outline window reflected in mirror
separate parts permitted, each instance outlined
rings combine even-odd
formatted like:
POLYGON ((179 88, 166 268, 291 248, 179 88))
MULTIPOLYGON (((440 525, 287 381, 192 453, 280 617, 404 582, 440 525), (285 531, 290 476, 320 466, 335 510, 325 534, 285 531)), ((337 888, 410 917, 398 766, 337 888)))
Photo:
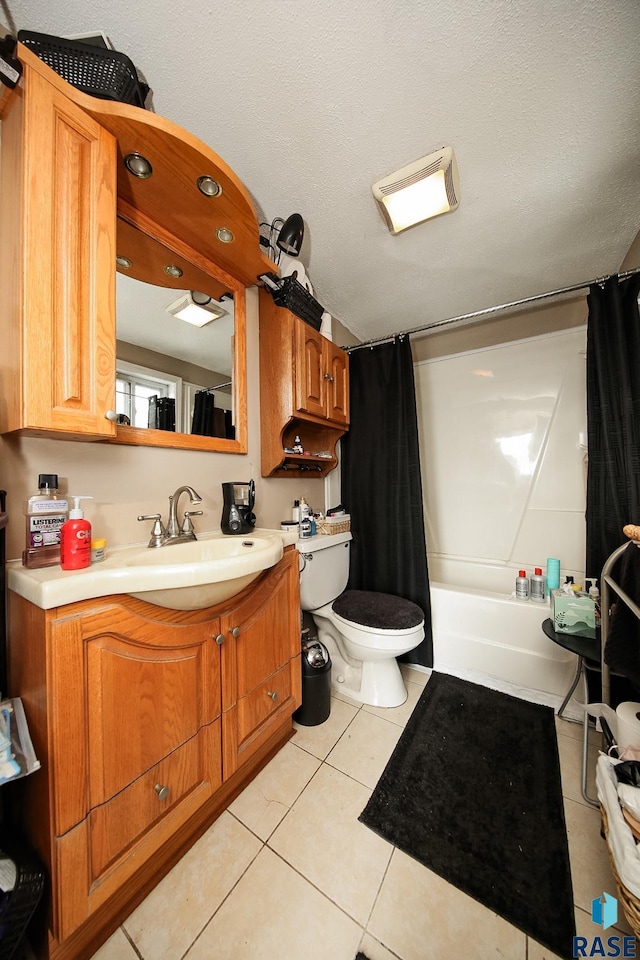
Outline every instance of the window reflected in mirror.
POLYGON ((229 294, 216 301, 205 291, 191 291, 149 284, 117 272, 116 410, 120 424, 172 432, 233 440, 236 436, 233 404, 234 300, 229 294), (199 326, 182 318, 194 314, 199 326))

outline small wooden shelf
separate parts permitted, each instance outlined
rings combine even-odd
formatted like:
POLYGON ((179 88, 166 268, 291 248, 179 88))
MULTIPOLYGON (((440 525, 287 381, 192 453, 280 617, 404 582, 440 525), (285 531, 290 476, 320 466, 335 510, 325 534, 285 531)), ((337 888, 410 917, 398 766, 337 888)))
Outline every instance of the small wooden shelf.
POLYGON ((263 477, 324 477, 337 466, 336 443, 348 429, 349 411, 348 384, 348 355, 289 311, 276 306, 268 292, 260 290, 261 472, 263 477), (293 447, 296 437, 300 438, 305 454, 285 452, 293 447), (329 456, 317 456, 322 452, 329 456))

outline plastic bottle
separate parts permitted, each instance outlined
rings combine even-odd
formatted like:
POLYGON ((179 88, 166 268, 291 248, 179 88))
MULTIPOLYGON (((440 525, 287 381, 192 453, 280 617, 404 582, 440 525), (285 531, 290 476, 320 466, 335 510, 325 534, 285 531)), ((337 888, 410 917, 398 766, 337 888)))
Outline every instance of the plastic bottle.
POLYGON ((596 626, 600 626, 601 618, 601 606, 600 593, 596 583, 596 578, 585 578, 585 582, 590 584, 588 591, 589 596, 594 600, 594 613, 596 626))
POLYGON ((529 600, 529 582, 525 570, 520 570, 515 582, 515 593, 516 599, 525 600, 529 600))
POLYGON ((100 562, 106 559, 106 539, 102 538, 91 539, 91 563, 95 563, 100 562))
POLYGON ((310 509, 308 504, 305 498, 301 496, 299 503, 299 517, 300 521, 310 516, 310 509))
POLYGON ((299 504, 299 500, 295 499, 293 502, 292 516, 292 520, 299 523, 300 515, 299 504))
POLYGON ((549 592, 553 589, 558 589, 560 586, 560 561, 556 558, 547 558, 546 570, 547 582, 547 588, 549 592))
POLYGON ((38 494, 31 497, 26 501, 25 513, 26 517, 26 534, 25 549, 22 555, 22 562, 25 567, 32 569, 55 565, 60 562, 61 529, 67 518, 68 506, 67 500, 58 496, 58 475, 50 474, 40 474, 38 480, 38 494))
POLYGON ((545 588, 545 578, 542 574, 542 568, 534 568, 534 574, 530 578, 530 600, 538 602, 544 602, 546 593, 545 588))
POLYGON ((63 570, 78 570, 89 566, 91 562, 91 524, 84 518, 84 514, 80 506, 80 500, 94 498, 85 496, 71 496, 75 506, 69 511, 69 519, 63 524, 61 533, 60 564, 63 570))

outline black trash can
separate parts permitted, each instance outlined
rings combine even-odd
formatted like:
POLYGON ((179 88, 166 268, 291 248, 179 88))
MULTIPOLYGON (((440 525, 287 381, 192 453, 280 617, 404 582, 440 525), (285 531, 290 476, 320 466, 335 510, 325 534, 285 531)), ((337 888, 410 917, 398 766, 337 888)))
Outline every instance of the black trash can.
POLYGON ((314 637, 309 637, 309 630, 305 629, 302 633, 302 703, 300 708, 294 713, 293 718, 297 723, 307 726, 319 725, 328 719, 330 712, 331 688, 331 660, 327 648, 314 637))

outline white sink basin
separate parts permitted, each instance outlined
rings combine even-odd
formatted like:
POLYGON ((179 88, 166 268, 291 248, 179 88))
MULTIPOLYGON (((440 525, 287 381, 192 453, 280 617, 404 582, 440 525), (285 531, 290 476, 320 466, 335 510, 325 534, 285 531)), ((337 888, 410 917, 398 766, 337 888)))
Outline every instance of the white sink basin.
POLYGON ((221 602, 239 593, 265 570, 278 562, 282 557, 285 544, 294 542, 290 534, 274 530, 261 529, 249 536, 229 536, 218 533, 202 535, 199 540, 153 548, 141 544, 109 550, 106 560, 79 571, 62 571, 59 566, 29 571, 16 560, 7 564, 9 588, 43 609, 47 609, 82 600, 121 593, 125 593, 159 606, 181 610, 201 609, 221 602))
POLYGON ((160 606, 183 610, 200 609, 223 601, 238 593, 259 576, 263 570, 273 565, 282 557, 283 547, 281 538, 251 536, 239 537, 222 536, 218 538, 173 544, 157 548, 145 548, 122 560, 125 567, 136 568, 137 576, 148 569, 149 587, 125 590, 130 595, 160 606))

